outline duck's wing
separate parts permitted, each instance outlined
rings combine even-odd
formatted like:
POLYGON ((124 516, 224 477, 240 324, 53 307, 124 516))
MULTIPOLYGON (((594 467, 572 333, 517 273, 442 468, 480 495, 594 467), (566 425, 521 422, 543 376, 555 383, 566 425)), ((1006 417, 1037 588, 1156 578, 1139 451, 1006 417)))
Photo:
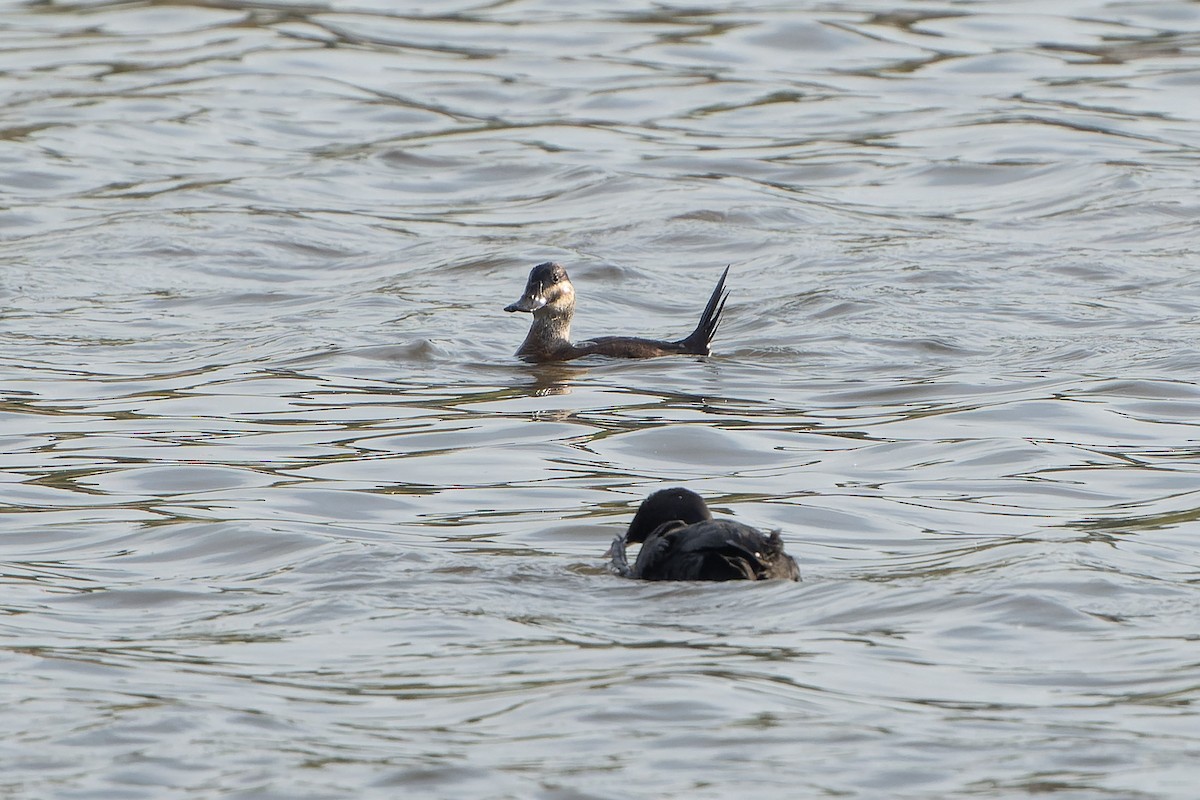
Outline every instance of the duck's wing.
POLYGON ((783 579, 798 580, 799 574, 794 561, 784 553, 778 531, 767 537, 755 529, 730 520, 711 520, 688 525, 677 522, 663 524, 648 536, 633 570, 633 576, 648 580, 692 580, 713 581, 783 579))
POLYGON ((754 579, 757 562, 752 551, 730 536, 724 521, 707 521, 689 525, 677 520, 660 525, 650 534, 642 546, 633 570, 634 577, 646 580, 696 580, 713 581, 754 579))
POLYGON ((697 554, 687 548, 691 526, 680 520, 673 520, 661 524, 648 534, 639 551, 632 573, 632 577, 647 580, 697 580, 691 575, 697 568, 697 554))
POLYGON ((574 357, 590 355, 599 355, 611 357, 636 359, 651 358, 681 353, 679 345, 672 342, 629 336, 602 336, 579 342, 573 345, 574 357))

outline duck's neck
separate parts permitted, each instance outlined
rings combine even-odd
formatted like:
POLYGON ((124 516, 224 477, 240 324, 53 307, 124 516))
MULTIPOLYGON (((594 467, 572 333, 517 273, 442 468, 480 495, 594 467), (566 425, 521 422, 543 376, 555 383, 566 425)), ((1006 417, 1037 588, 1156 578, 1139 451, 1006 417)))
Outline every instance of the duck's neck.
POLYGON ((573 307, 557 308, 544 307, 534 313, 531 327, 517 354, 520 357, 552 360, 560 352, 571 347, 570 336, 573 307))

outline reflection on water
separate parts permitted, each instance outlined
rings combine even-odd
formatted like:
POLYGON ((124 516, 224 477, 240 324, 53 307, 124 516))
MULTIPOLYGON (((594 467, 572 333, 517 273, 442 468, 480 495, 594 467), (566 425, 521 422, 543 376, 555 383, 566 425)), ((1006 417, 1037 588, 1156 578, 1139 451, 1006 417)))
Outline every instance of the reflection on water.
POLYGON ((408 10, 386 5, 36 3, 0 10, 0 177, 5 266, 0 281, 1 642, 8 688, 0 795, 18 797, 384 797, 727 797, 751 787, 755 796, 1192 798, 1193 791, 1200 366, 1196 341, 1198 8, 1171 2, 1042 6, 692 4, 686 8, 615 3, 581 9, 525 0, 408 10), (649 491, 679 483, 703 493, 715 512, 783 533, 806 581, 758 586, 640 584, 608 576, 601 554, 649 491), (512 357, 528 324, 501 311, 534 263, 564 261, 576 282, 580 333, 666 336, 691 327, 714 270, 731 263, 731 301, 711 357, 528 366, 512 357))

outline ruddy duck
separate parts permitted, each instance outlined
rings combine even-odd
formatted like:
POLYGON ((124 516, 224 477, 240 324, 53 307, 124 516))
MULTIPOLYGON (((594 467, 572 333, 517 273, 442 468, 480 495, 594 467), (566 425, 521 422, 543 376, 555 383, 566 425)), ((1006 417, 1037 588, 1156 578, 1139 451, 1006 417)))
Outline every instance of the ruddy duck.
POLYGON ((779 579, 797 581, 801 578, 796 562, 786 554, 778 530, 766 535, 752 527, 729 520, 714 520, 702 497, 687 489, 671 488, 655 492, 642 502, 625 534, 617 536, 609 552, 612 572, 620 576, 653 581, 670 580, 717 581, 734 580, 766 580, 779 579), (626 545, 643 542, 634 566, 630 567, 626 554, 626 545))
POLYGON ((685 338, 677 341, 665 341, 623 336, 604 336, 573 344, 570 340, 570 328, 575 306, 575 291, 565 269, 556 262, 545 262, 532 268, 522 298, 504 308, 508 312, 532 312, 533 320, 530 331, 515 355, 532 362, 564 361, 594 354, 622 358, 645 358, 676 354, 709 355, 711 341, 718 327, 728 293, 723 291, 729 267, 723 273, 712 294, 695 330, 685 338))

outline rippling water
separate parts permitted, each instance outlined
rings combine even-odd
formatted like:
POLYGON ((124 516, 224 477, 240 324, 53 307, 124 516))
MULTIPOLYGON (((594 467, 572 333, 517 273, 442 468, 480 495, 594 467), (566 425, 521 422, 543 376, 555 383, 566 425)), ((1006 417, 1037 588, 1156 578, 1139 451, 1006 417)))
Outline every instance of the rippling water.
POLYGON ((26 798, 658 797, 1193 798, 1200 773, 1200 545, 1200 280, 1196 156, 1200 143, 1200 6, 1193 2, 827 3, 442 2, 437 4, 46 2, 0 7, 0 385, 2 409, 0 796, 26 798), (806 580, 796 585, 637 584, 607 575, 600 555, 648 491, 677 483, 701 491, 723 515, 782 530, 806 580), (686 334, 726 263, 734 291, 713 357, 531 368, 512 358, 529 318, 503 314, 534 262, 565 262, 581 296, 575 333, 686 334))

